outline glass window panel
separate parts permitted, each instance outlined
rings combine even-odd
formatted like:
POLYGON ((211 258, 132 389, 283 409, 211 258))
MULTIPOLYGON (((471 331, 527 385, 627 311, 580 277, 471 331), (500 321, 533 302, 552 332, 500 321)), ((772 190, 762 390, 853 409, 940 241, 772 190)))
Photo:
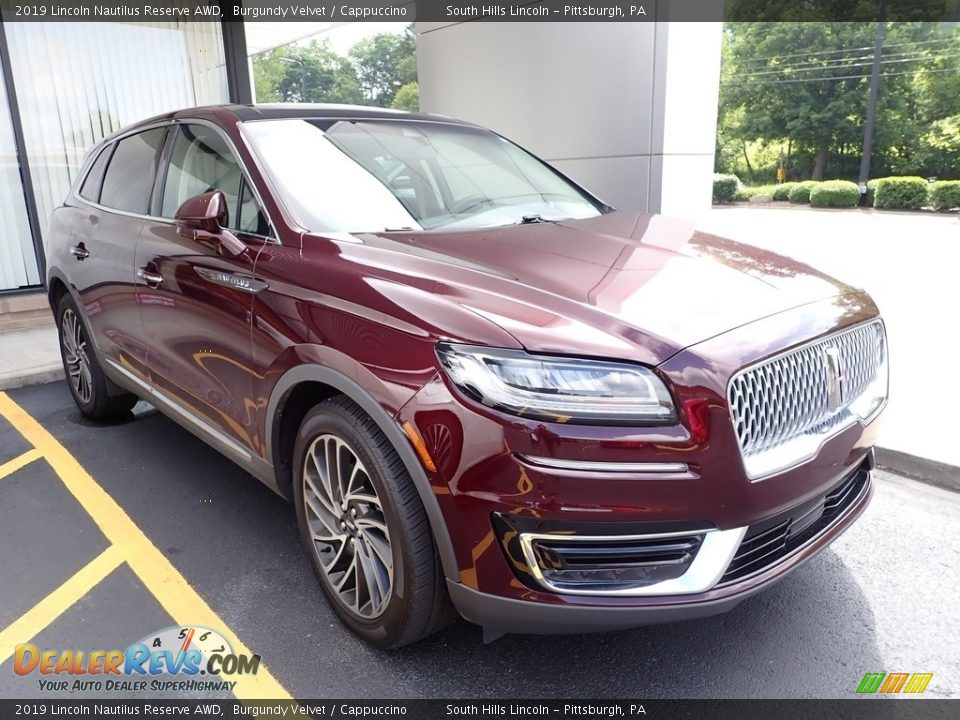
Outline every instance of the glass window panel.
POLYGON ((28 218, 8 102, 4 83, 0 80, 0 290, 6 290, 39 285, 41 281, 28 218))
POLYGON ((107 163, 110 157, 113 145, 111 144, 100 151, 84 181, 83 185, 79 193, 81 197, 92 202, 99 202, 101 187, 107 163))
POLYGON ((202 125, 181 125, 177 132, 165 180, 161 216, 172 218, 181 204, 190 198, 215 190, 221 190, 226 197, 229 214, 228 226, 233 227, 242 176, 239 165, 221 136, 214 130, 202 125))
POLYGON ((166 133, 166 128, 158 128, 124 138, 118 142, 105 175, 100 196, 100 203, 107 207, 140 214, 148 214, 159 155, 166 133))
POLYGON ((244 182, 242 186, 237 229, 242 232, 251 233, 263 236, 271 236, 269 224, 248 184, 244 182))
POLYGON ((87 150, 106 135, 154 115, 191 106, 221 103, 228 100, 220 22, 9 22, 4 25, 17 92, 41 229, 45 231, 51 211, 68 196, 87 150))

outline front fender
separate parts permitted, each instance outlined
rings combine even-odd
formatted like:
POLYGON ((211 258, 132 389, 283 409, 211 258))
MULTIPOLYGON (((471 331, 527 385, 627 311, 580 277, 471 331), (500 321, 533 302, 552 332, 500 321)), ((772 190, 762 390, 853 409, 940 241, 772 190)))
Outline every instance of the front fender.
POLYGON ((303 383, 310 382, 321 383, 348 397, 375 421, 401 459, 417 490, 431 526, 446 577, 456 581, 459 574, 450 536, 437 499, 422 467, 409 441, 396 421, 377 399, 356 381, 344 373, 326 366, 315 364, 303 364, 292 368, 283 373, 275 384, 267 405, 266 446, 270 463, 277 467, 275 454, 278 444, 279 417, 285 402, 294 388, 303 383))

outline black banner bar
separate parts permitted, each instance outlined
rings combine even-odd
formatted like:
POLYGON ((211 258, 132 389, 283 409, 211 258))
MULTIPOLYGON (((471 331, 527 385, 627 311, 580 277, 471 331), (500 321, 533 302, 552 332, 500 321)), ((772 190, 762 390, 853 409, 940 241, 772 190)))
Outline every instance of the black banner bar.
POLYGON ((415 720, 448 720, 452 718, 483 718, 581 720, 585 718, 648 718, 652 720, 741 720, 748 718, 788 720, 944 720, 956 718, 960 709, 960 700, 912 698, 893 699, 813 700, 631 700, 314 700, 283 701, 237 700, 0 700, 0 719, 62 720, 76 717, 103 718, 175 718, 192 717, 237 720, 251 718, 289 718, 393 720, 408 718, 415 720))
MULTIPOLYGON (((323 0, 118 0, 0 0, 4 20, 10 22, 56 21, 175 21, 340 22, 460 22, 484 20, 503 22, 618 22, 689 21, 877 21, 880 0, 628 0, 397 0, 345 0, 338 2, 323 0)), ((887 21, 960 21, 960 0, 888 0, 886 14, 887 21)))

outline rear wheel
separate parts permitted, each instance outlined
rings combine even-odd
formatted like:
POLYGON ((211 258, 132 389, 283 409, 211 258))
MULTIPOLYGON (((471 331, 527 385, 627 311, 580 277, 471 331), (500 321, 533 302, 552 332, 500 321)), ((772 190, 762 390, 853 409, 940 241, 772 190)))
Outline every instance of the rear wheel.
POLYGON ((103 420, 129 411, 137 402, 137 397, 129 393, 109 394, 109 382, 101 369, 76 305, 70 295, 63 295, 58 306, 58 323, 62 361, 70 390, 76 404, 85 417, 95 420, 103 420))
POLYGON ((448 624, 454 618, 427 517, 413 483, 392 446, 374 421, 348 399, 342 396, 322 402, 305 416, 294 447, 295 478, 294 495, 301 536, 321 585, 338 616, 352 631, 378 647, 395 647, 415 642, 448 624))

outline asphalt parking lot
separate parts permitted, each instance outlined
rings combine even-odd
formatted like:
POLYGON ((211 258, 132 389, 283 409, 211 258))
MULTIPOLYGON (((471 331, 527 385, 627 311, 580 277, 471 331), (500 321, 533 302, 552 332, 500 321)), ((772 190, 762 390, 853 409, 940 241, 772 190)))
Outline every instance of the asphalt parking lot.
POLYGON ((128 418, 108 426, 93 426, 79 415, 63 382, 0 394, 0 698, 39 697, 36 675, 16 676, 11 655, 14 644, 29 641, 50 648, 121 648, 160 629, 190 623, 218 628, 226 637, 262 656, 267 669, 235 690, 237 696, 321 698, 562 698, 851 697, 865 672, 933 672, 926 695, 960 697, 960 607, 957 602, 960 571, 960 495, 878 472, 875 500, 860 521, 832 547, 779 584, 720 617, 605 635, 557 637, 511 636, 483 646, 480 629, 463 622, 415 646, 388 653, 369 649, 342 628, 326 605, 299 545, 291 506, 221 456, 142 402, 128 418))

